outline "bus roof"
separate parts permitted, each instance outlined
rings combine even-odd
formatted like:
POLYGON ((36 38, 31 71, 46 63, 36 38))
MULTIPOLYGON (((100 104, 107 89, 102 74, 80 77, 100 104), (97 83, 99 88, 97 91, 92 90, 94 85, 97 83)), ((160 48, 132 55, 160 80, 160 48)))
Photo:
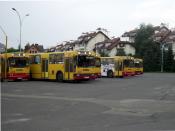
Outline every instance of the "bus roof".
POLYGON ((29 54, 28 53, 20 52, 13 52, 13 53, 4 53, 0 55, 3 57, 5 57, 6 55, 7 54, 7 58, 12 57, 29 57, 29 54))

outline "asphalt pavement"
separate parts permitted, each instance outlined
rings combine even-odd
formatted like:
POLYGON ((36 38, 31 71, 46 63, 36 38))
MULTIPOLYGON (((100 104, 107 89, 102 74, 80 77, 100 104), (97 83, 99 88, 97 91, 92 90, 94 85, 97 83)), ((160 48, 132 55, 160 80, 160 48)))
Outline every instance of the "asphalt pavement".
POLYGON ((122 78, 102 78, 91 81, 86 81, 78 83, 70 82, 59 83, 54 81, 31 81, 5 82, 1 83, 1 130, 4 131, 171 131, 175 130, 175 73, 145 73, 145 74, 138 76, 122 78))

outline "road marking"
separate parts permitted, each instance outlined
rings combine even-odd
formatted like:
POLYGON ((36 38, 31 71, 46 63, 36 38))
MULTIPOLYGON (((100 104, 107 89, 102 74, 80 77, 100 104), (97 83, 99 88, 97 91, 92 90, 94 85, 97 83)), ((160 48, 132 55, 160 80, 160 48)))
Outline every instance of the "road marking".
POLYGON ((9 124, 19 122, 25 122, 31 120, 27 118, 22 118, 20 119, 13 119, 5 121, 3 122, 2 120, 2 124, 9 124))

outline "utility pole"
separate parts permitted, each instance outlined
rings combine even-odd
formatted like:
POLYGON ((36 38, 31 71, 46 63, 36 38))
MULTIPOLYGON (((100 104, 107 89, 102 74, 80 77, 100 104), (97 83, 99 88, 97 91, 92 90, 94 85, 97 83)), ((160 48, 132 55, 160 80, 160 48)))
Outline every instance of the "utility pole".
POLYGON ((19 17, 20 31, 20 41, 19 45, 20 51, 21 53, 21 43, 22 39, 21 41, 22 37, 22 27, 23 21, 25 17, 29 16, 29 14, 26 14, 23 18, 22 20, 20 14, 18 10, 14 8, 11 9, 14 10, 18 16, 19 17))

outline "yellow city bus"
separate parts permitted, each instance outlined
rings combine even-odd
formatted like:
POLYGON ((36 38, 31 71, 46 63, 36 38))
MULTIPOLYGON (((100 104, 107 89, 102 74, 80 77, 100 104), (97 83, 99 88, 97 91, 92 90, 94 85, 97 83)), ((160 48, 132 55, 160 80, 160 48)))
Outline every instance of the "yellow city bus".
POLYGON ((31 53, 30 58, 31 78, 38 79, 47 79, 60 81, 67 80, 85 80, 96 79, 97 77, 98 76, 94 73, 95 63, 95 53, 88 51, 66 51, 64 52, 54 52, 46 53, 32 54, 31 53))
POLYGON ((1 54, 1 80, 5 79, 10 80, 26 80, 30 79, 30 74, 29 76, 30 71, 29 62, 29 58, 28 54, 21 53, 17 52, 13 53, 1 54))
POLYGON ((101 74, 102 76, 113 77, 118 77, 131 76, 135 75, 134 61, 133 57, 127 56, 115 56, 113 57, 101 57, 101 74))
POLYGON ((123 77, 123 61, 120 57, 116 56, 114 57, 101 57, 101 76, 110 77, 110 78, 115 77, 123 77))
POLYGON ((135 73, 136 75, 143 74, 143 59, 135 58, 134 61, 135 69, 135 73))
POLYGON ((120 56, 123 61, 123 76, 134 76, 135 74, 134 60, 134 57, 128 56, 120 56))

